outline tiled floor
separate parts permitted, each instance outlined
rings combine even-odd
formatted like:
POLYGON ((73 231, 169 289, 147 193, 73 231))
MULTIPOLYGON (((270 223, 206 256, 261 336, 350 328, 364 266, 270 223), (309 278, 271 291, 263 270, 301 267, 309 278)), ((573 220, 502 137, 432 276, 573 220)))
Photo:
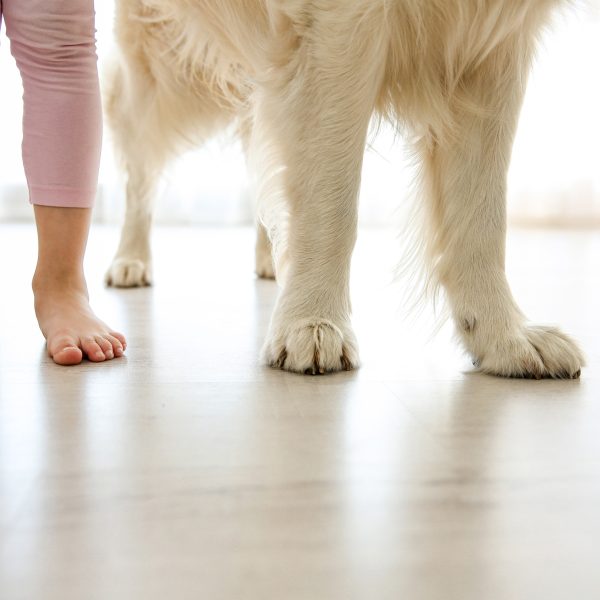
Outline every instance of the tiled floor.
POLYGON ((580 381, 509 381, 478 375, 452 342, 449 326, 434 335, 429 306, 421 316, 404 315, 399 301, 401 284, 390 285, 397 245, 390 230, 361 231, 353 275, 355 322, 364 366, 357 372, 318 377, 292 375, 262 367, 257 358, 276 294, 276 284, 253 278, 253 232, 248 229, 158 229, 155 236, 155 287, 135 290, 103 289, 101 276, 117 244, 117 229, 95 227, 89 246, 88 274, 93 304, 100 316, 129 335, 127 357, 104 364, 57 368, 45 355, 33 313, 29 283, 36 253, 33 227, 3 225, 0 229, 0 594, 1 600, 188 600, 422 600, 589 600, 600 597, 600 266, 600 232, 512 231, 509 240, 508 269, 513 289, 527 315, 541 322, 557 322, 581 341, 589 360, 580 381))

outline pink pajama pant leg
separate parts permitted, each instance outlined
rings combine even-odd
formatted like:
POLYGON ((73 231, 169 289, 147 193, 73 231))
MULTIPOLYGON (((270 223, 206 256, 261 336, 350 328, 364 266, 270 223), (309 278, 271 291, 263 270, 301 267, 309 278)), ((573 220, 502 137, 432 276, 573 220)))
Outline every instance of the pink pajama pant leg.
POLYGON ((91 207, 95 200, 102 138, 102 118, 95 44, 95 17, 93 0, 0 0, 0 10, 3 15, 12 52, 21 74, 24 91, 23 144, 23 160, 32 204, 66 207, 91 207))

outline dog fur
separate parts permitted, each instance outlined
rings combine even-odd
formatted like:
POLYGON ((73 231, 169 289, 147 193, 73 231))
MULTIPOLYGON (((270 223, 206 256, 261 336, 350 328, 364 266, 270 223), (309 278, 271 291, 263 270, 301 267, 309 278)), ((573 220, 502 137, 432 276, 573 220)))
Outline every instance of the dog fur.
POLYGON ((110 75, 104 104, 127 175, 127 209, 121 242, 106 281, 114 286, 137 286, 151 283, 150 227, 156 182, 166 163, 187 147, 198 144, 231 123, 236 122, 256 178, 260 224, 257 246, 257 273, 272 277, 272 264, 282 287, 263 351, 267 364, 299 373, 320 373, 355 368, 360 360, 350 320, 349 271, 357 224, 357 200, 367 131, 373 116, 385 119, 409 135, 420 164, 419 206, 422 214, 414 232, 427 269, 428 287, 442 289, 464 346, 482 371, 500 376, 576 378, 584 361, 575 343, 558 329, 529 325, 514 300, 505 276, 506 178, 516 126, 537 37, 563 0, 117 0, 116 32, 121 54, 110 75))

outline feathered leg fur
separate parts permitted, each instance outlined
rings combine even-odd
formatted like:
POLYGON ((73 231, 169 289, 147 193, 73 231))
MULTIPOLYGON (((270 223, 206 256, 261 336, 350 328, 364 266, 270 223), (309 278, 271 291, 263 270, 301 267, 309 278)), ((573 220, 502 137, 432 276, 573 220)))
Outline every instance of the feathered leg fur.
POLYGON ((349 269, 356 233, 358 191, 367 128, 374 110, 419 137, 418 153, 422 161, 422 206, 427 219, 420 233, 431 282, 445 293, 462 343, 483 371, 501 376, 576 378, 584 361, 576 345, 556 328, 529 326, 513 298, 504 273, 506 176, 529 64, 537 35, 562 0, 218 0, 118 0, 117 30, 123 59, 111 78, 106 104, 116 141, 128 175, 126 220, 119 249, 106 279, 114 285, 143 285, 151 280, 149 232, 156 179, 169 159, 238 117, 240 133, 257 169, 260 219, 256 252, 258 274, 269 277, 275 271, 282 287, 262 355, 268 364, 291 371, 314 373, 351 369, 358 364, 357 344, 350 324, 349 269))
POLYGON ((427 249, 432 278, 443 286, 461 341, 482 371, 500 376, 535 378, 573 378, 579 376, 583 358, 575 343, 556 328, 529 325, 513 299, 504 271, 506 224, 506 179, 514 136, 526 78, 527 49, 519 48, 519 41, 510 39, 493 51, 489 57, 465 77, 455 97, 449 100, 451 121, 445 130, 433 131, 421 143, 420 153, 423 159, 424 199, 427 203, 427 249))
POLYGON ((269 83, 259 101, 257 127, 266 126, 263 115, 268 115, 268 128, 282 159, 283 169, 282 180, 288 205, 289 215, 285 265, 283 269, 276 265, 277 274, 283 286, 272 320, 263 352, 266 360, 271 365, 297 372, 320 373, 354 368, 358 363, 357 346, 350 322, 349 273, 351 256, 356 236, 358 191, 367 130, 382 77, 387 45, 384 38, 367 35, 374 28, 381 29, 382 12, 356 14, 357 19, 348 19, 347 8, 338 4, 335 8, 317 15, 294 58, 297 62, 277 71, 277 78, 269 83))

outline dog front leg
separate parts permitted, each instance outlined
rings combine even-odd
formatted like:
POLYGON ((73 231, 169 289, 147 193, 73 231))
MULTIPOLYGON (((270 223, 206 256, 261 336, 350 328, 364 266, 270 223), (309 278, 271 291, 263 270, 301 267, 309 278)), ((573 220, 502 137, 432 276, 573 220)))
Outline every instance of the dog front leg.
POLYGON ((574 378, 579 376, 583 358, 575 343, 557 328, 529 325, 513 298, 505 275, 506 179, 514 134, 523 93, 517 51, 512 50, 494 57, 466 82, 452 108, 453 120, 447 131, 431 137, 423 147, 429 219, 427 235, 430 259, 434 277, 444 287, 460 339, 482 371, 499 376, 535 378, 574 378))
POLYGON ((349 272, 357 225, 357 201, 366 135, 385 61, 386 46, 382 36, 374 36, 372 32, 355 30, 356 21, 349 23, 352 31, 343 31, 348 16, 328 14, 329 23, 314 22, 310 37, 304 39, 294 58, 293 73, 281 73, 281 78, 263 91, 257 128, 269 127, 283 165, 282 179, 289 217, 284 262, 276 264, 278 280, 283 287, 273 315, 263 353, 265 361, 272 366, 295 372, 313 374, 353 369, 359 362, 356 340, 351 325, 351 306, 349 294, 349 272))

